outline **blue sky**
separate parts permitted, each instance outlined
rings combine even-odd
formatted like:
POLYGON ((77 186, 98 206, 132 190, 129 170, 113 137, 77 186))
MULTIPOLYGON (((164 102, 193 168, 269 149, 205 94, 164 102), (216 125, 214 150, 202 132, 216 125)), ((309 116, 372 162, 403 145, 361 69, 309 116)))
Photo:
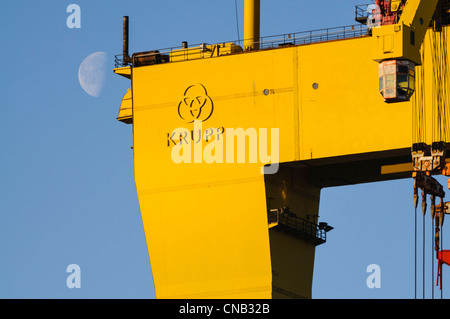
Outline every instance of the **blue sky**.
MULTIPOLYGON (((0 128, 0 298, 154 298, 153 282, 134 182, 131 127, 116 120, 120 102, 129 85, 129 80, 113 74, 114 56, 122 51, 122 16, 130 15, 130 53, 181 45, 181 41, 214 43, 238 39, 234 1, 80 1, 28 1, 2 3, 4 15, 0 22, 2 72, 0 72, 2 107, 0 128), (81 87, 78 80, 78 69, 84 58, 95 52, 106 52, 108 59, 105 87, 99 97, 89 96, 81 87), (81 7, 81 28, 68 29, 66 8, 73 2, 81 7), (68 289, 66 267, 75 263, 81 267, 81 288, 68 289)), ((412 204, 412 179, 398 181, 323 189, 319 217, 336 228, 328 234, 328 243, 317 247, 313 291, 313 298, 414 298, 414 210, 412 204), (368 289, 366 267, 375 263, 381 268, 381 288, 368 289)), ((341 1, 325 0, 313 1, 261 0, 261 36, 354 24, 354 6, 368 1, 347 0, 341 1)), ((427 217, 427 262, 430 262, 431 219, 427 217)), ((431 298, 431 267, 427 264, 426 281, 426 296, 431 298)), ((238 0, 240 39, 243 32, 243 0, 238 0)), ((422 297, 421 277, 419 277, 419 297, 422 297)), ((419 233, 419 249, 422 238, 419 233)), ((421 228, 421 213, 418 219, 421 228)))

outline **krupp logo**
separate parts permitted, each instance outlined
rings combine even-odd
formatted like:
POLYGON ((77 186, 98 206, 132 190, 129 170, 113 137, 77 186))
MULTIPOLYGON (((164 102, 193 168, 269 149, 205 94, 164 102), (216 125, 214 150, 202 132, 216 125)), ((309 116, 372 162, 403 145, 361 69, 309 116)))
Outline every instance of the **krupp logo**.
POLYGON ((178 113, 181 118, 190 124, 196 120, 205 121, 212 115, 213 111, 213 103, 211 98, 207 94, 205 87, 202 84, 190 85, 185 91, 183 98, 180 102, 178 106, 178 113))

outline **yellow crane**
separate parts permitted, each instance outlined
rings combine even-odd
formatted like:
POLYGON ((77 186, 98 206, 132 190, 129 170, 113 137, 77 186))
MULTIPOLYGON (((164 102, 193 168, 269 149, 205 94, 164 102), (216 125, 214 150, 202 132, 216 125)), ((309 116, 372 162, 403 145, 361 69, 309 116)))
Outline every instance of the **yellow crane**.
MULTIPOLYGON (((133 126, 133 143, 135 180, 154 280, 156 298, 311 298, 311 292, 315 247, 325 242, 327 233, 333 227, 318 219, 320 191, 325 187, 395 179, 416 176, 416 193, 422 188, 425 196, 430 193, 429 184, 438 188, 437 197, 444 194, 431 175, 449 171, 447 136, 430 134, 434 129, 431 116, 425 121, 420 115, 438 109, 449 99, 447 90, 434 94, 440 85, 434 80, 437 56, 443 58, 449 44, 441 39, 449 26, 437 24, 439 15, 448 15, 448 1, 440 0, 377 1, 380 10, 390 14, 376 13, 369 33, 363 25, 303 33, 292 33, 279 38, 261 38, 259 34, 259 0, 246 0, 244 41, 212 44, 184 45, 178 48, 135 53, 130 56, 128 52, 128 17, 124 17, 124 49, 114 72, 131 80, 131 87, 122 100, 118 120, 133 126)), ((443 201, 438 211, 447 212, 443 201)), ((442 78, 447 81, 446 71, 441 68, 442 78)))

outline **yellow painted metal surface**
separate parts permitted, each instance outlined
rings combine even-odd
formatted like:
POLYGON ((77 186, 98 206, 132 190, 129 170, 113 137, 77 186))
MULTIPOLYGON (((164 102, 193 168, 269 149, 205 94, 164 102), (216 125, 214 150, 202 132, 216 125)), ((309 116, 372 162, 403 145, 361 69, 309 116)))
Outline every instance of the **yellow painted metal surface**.
MULTIPOLYGON (((314 265, 315 246, 309 242, 280 230, 280 225, 269 228, 270 248, 271 248, 272 282, 272 298, 276 299, 283 298, 290 298, 299 299, 312 297, 312 285, 314 265)), ((320 187, 312 184, 307 181, 307 171, 305 168, 287 167, 280 167, 279 171, 275 174, 271 174, 265 175, 265 181, 267 204, 269 208, 288 207, 291 211, 296 212, 297 216, 313 223, 317 225, 319 207, 320 191, 320 187)))
POLYGON ((131 75, 132 71, 130 66, 126 66, 126 67, 115 68, 113 72, 119 75, 123 76, 129 79, 131 79, 131 75))
MULTIPOLYGON (((211 117, 202 123, 202 133, 209 128, 232 128, 240 126, 239 112, 245 104, 253 101, 252 85, 242 79, 232 90, 208 65, 213 61, 224 61, 220 59, 210 59, 138 68, 133 71, 133 120, 136 182, 155 284, 157 298, 195 297, 202 298, 216 297, 239 298, 254 296, 260 298, 271 298, 271 270, 263 176, 258 163, 252 164, 229 163, 215 164, 196 163, 175 163, 172 158, 173 143, 172 132, 178 128, 197 131, 190 119, 181 117, 184 113, 179 106, 186 107, 185 99, 198 97, 194 94, 191 98, 188 88, 196 86, 194 93, 200 94, 205 87, 203 98, 209 97, 213 105, 211 117), (243 91, 243 97, 236 99, 238 88, 243 91), (244 81, 248 84, 239 88, 244 81)), ((240 63, 225 71, 227 78, 245 65, 240 63)), ((208 143, 203 141, 202 152, 208 143)), ((193 149, 192 162, 196 159, 193 149)), ((223 67, 231 67, 227 62, 223 67)))
POLYGON ((131 124, 132 122, 133 117, 132 110, 132 92, 129 88, 127 92, 124 96, 121 103, 119 113, 117 119, 127 124, 131 124))
POLYGON ((379 62, 380 61, 388 59, 396 59, 405 58, 417 64, 421 63, 419 51, 420 46, 420 42, 416 45, 415 38, 412 40, 413 29, 409 26, 404 24, 393 24, 373 28, 372 35, 377 40, 373 42, 374 52, 373 59, 379 62))
MULTIPOLYGON (((267 50, 179 62, 137 67, 132 72, 133 141, 136 186, 144 225, 157 298, 311 298, 315 245, 278 231, 276 226, 268 228, 267 209, 288 205, 301 217, 317 221, 321 186, 319 181, 312 179, 308 166, 301 164, 324 161, 333 164, 345 162, 351 155, 356 167, 366 155, 409 149, 412 143, 412 101, 386 105, 378 91, 378 63, 373 60, 372 37, 363 37, 345 40, 267 50), (266 142, 269 150, 276 144, 281 167, 275 175, 261 174, 261 167, 267 163, 259 153, 254 159, 251 150, 261 148, 260 141, 266 142), (244 147, 228 133, 228 129, 241 129, 249 135, 244 147), (243 150, 246 156, 239 163, 239 155, 243 150), (264 136, 262 129, 267 129, 268 135, 264 136), (278 143, 270 139, 278 136, 278 143)), ((431 52, 425 47, 425 90, 431 91, 432 70, 430 66, 431 52)), ((406 171, 404 167, 393 164, 375 173, 379 175, 406 171)))

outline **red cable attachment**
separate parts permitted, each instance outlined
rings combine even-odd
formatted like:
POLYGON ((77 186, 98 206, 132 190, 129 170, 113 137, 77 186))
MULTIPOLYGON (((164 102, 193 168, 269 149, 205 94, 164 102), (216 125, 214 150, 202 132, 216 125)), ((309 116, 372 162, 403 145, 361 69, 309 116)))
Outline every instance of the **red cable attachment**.
POLYGON ((437 255, 438 263, 437 274, 437 278, 436 285, 439 285, 439 288, 442 289, 442 265, 445 264, 450 265, 450 250, 441 250, 443 251, 438 251, 437 255))

